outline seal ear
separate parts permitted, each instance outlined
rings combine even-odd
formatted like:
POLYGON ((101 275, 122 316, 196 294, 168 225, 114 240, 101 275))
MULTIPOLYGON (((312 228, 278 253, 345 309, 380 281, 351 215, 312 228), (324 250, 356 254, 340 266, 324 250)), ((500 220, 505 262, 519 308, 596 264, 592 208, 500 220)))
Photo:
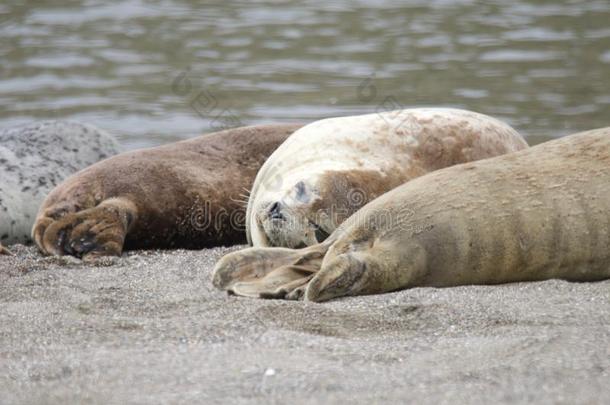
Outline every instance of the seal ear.
POLYGON ((327 249, 326 245, 321 244, 297 250, 283 248, 249 248, 226 255, 216 264, 213 277, 213 286, 239 296, 263 298, 279 298, 300 299, 303 289, 298 288, 307 284, 319 269, 327 249))

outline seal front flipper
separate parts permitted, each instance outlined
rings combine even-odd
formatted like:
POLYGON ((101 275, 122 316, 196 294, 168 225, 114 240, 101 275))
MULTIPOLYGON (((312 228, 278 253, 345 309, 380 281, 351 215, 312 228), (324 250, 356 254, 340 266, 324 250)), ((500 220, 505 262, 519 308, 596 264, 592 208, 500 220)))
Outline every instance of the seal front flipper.
POLYGON ((346 240, 341 240, 331 247, 325 258, 320 270, 307 285, 303 298, 308 301, 320 302, 346 296, 363 295, 384 293, 406 288, 419 280, 426 271, 427 253, 417 242, 409 245, 397 245, 389 241, 376 240, 373 246, 366 244, 351 244, 349 236, 346 240), (346 244, 351 245, 349 251, 345 249, 346 244))
POLYGON ((328 244, 324 243, 302 249, 272 248, 249 248, 226 255, 215 266, 213 281, 214 286, 235 295, 260 298, 276 298, 299 299, 302 295, 303 288, 320 268, 325 253, 328 248, 328 244))
POLYGON ((246 281, 233 284, 229 292, 236 295, 248 297, 259 298, 279 299, 286 298, 289 294, 293 299, 298 300, 302 295, 293 294, 294 291, 300 291, 299 287, 305 286, 315 274, 307 269, 301 269, 297 266, 283 266, 275 269, 259 280, 246 281))
POLYGON ((323 268, 313 279, 307 286, 304 295, 306 301, 320 302, 344 296, 362 294, 368 285, 367 281, 371 276, 372 271, 367 265, 366 261, 362 259, 360 254, 346 253, 336 257, 329 262, 324 264, 323 268))
POLYGON ((101 256, 121 256, 126 235, 137 219, 137 210, 135 204, 126 198, 113 198, 104 201, 97 206, 77 212, 65 214, 55 220, 47 217, 40 218, 35 225, 33 231, 34 238, 38 246, 44 253, 56 255, 72 255, 86 260, 101 256))

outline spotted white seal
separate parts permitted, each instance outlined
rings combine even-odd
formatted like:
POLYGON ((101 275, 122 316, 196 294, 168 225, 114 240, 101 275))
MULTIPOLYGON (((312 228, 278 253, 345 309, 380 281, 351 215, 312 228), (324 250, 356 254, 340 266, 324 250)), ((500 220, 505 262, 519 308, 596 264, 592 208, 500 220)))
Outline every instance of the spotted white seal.
POLYGON ((419 108, 321 120, 307 125, 294 133, 267 160, 256 177, 248 204, 246 222, 248 241, 254 246, 273 246, 293 248, 312 245, 322 241, 344 220, 374 198, 410 180, 435 170, 461 163, 497 156, 526 148, 526 142, 514 129, 499 120, 471 111, 437 108, 419 108))
POLYGON ((30 233, 40 204, 50 190, 70 175, 83 168, 119 152, 118 143, 110 134, 93 126, 69 121, 46 121, 7 129, 0 131, 0 170, 2 177, 0 184, 0 244, 31 243, 30 233))

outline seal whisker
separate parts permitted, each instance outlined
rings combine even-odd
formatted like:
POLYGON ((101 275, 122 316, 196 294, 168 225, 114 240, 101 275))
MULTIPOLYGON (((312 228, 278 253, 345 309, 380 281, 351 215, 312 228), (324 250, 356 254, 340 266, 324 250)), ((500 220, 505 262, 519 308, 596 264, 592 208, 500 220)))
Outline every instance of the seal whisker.
POLYGON ((248 203, 248 200, 244 200, 238 199, 229 198, 230 201, 235 202, 245 207, 248 203))

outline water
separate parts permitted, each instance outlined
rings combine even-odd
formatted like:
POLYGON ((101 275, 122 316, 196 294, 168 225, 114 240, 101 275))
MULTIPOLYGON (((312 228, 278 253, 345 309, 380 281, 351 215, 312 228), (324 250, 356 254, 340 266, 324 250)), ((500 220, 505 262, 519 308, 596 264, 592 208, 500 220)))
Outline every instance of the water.
POLYGON ((325 117, 415 106, 451 106, 476 110, 506 120, 535 142, 583 130, 610 125, 610 1, 587 1, 473 1, 427 0, 407 1, 359 1, 347 0, 211 1, 173 0, 130 0, 113 2, 104 0, 49 1, 10 2, 0 6, 0 128, 38 119, 66 118, 89 122, 116 133, 127 148, 149 146, 181 139, 216 128, 253 123, 308 121, 325 117))

